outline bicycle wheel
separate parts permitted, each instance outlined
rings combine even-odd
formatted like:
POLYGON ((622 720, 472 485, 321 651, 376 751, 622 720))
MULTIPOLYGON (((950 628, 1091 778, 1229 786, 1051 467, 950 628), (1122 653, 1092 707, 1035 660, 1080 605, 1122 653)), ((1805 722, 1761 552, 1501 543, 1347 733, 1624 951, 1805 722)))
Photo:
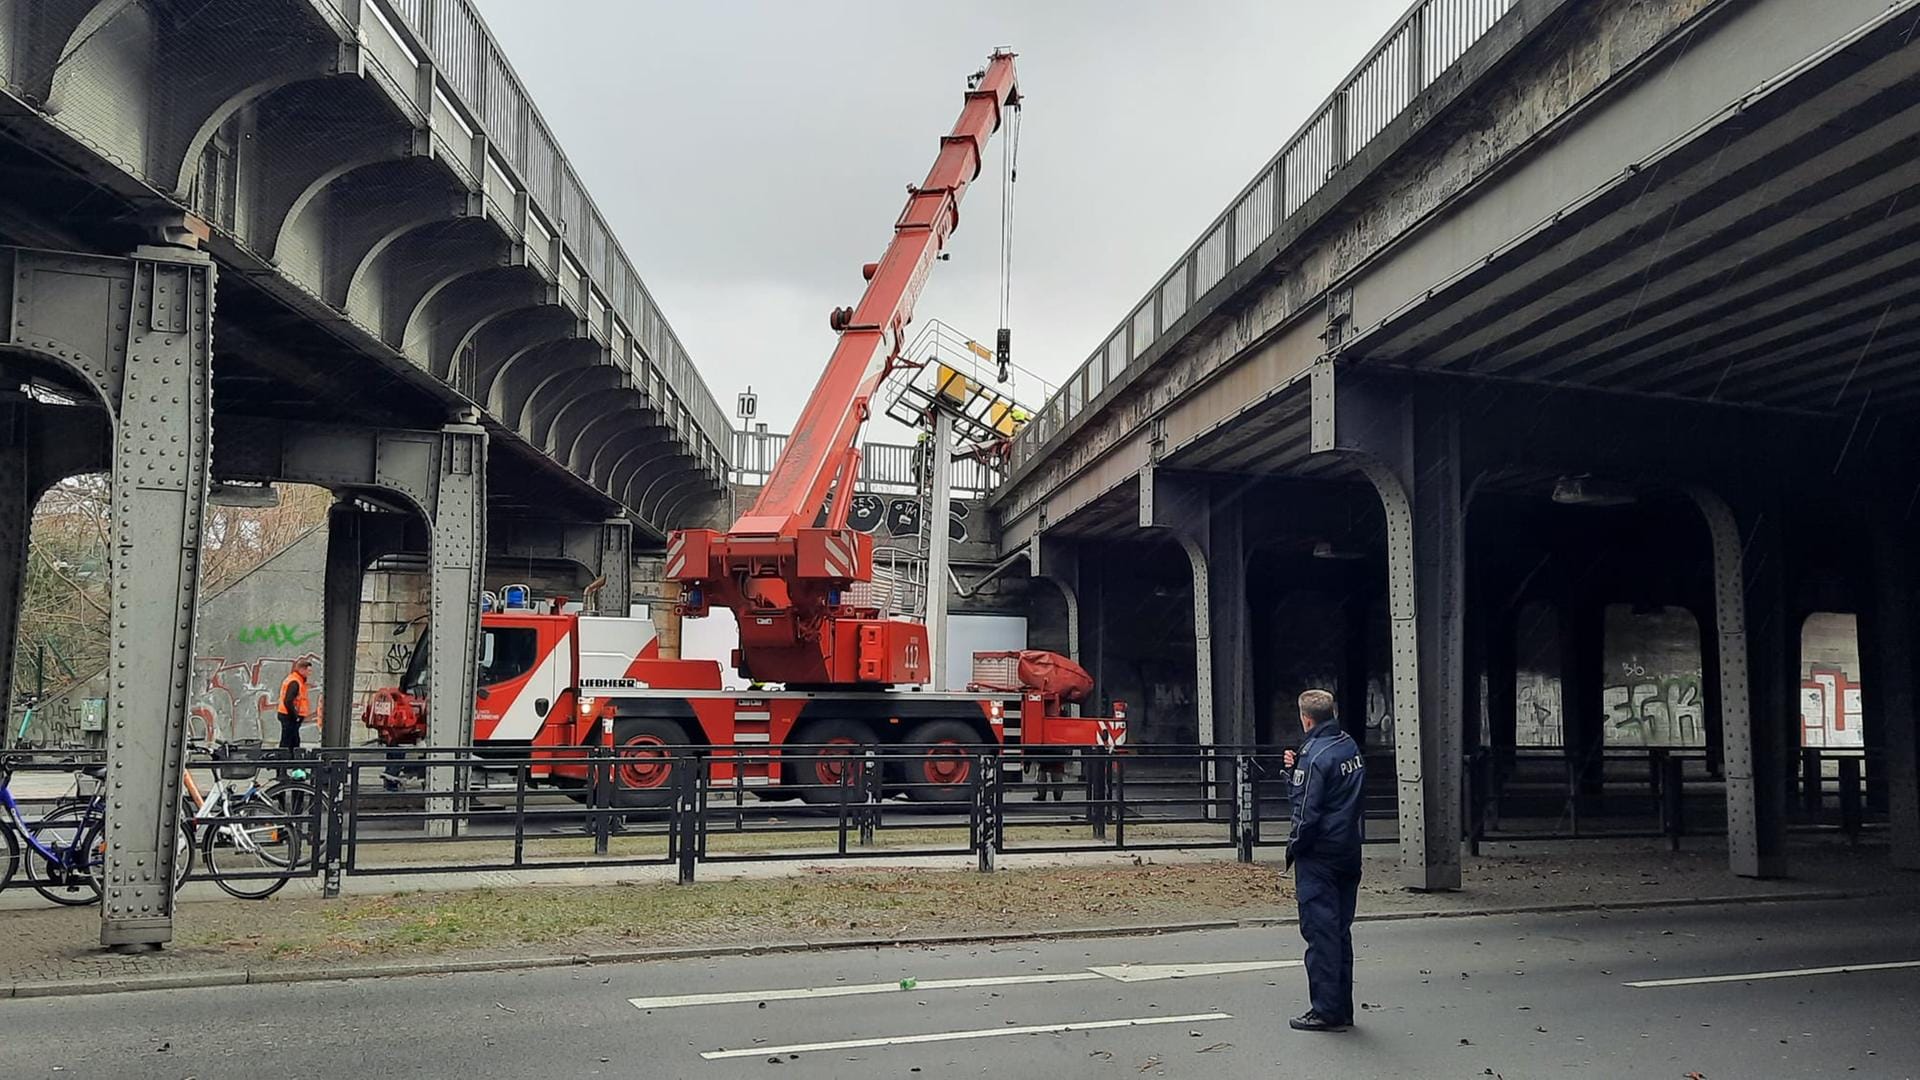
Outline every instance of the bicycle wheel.
POLYGON ((278 782, 260 791, 253 797, 272 807, 295 833, 299 856, 310 858, 318 851, 324 797, 317 787, 304 781, 287 780, 278 782))
POLYGON ((38 850, 24 851, 27 876, 34 888, 50 901, 65 906, 85 906, 98 902, 101 894, 98 879, 103 873, 105 854, 103 821, 89 806, 65 805, 50 811, 33 829, 32 838, 38 846, 54 853, 56 858, 50 859, 38 850))
POLYGON ((209 875, 221 889, 241 899, 265 899, 285 886, 291 869, 300 861, 302 846, 299 830, 290 826, 283 811, 262 800, 247 800, 233 805, 226 816, 234 820, 224 824, 205 823, 201 854, 209 875))
POLYGON ((10 884, 19 862, 19 844, 11 824, 0 822, 0 835, 4 835, 4 851, 0 853, 0 892, 10 884))

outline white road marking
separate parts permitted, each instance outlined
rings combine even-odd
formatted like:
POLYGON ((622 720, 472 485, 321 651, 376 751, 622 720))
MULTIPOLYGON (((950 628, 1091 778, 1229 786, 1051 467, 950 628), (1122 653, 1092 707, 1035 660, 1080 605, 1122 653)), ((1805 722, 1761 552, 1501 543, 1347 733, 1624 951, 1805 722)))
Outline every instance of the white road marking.
MULTIPOLYGON (((1080 972, 946 979, 918 980, 911 989, 915 992, 951 989, 1089 981, 1103 978, 1128 983, 1213 976, 1302 966, 1302 960, 1265 960, 1196 964, 1130 965, 1096 967, 1080 972)), ((666 996, 628 999, 638 1009, 653 1009, 775 1001, 860 996, 902 992, 907 989, 898 983, 890 982, 666 996)))
POLYGON ((1231 1014, 1217 1012, 1177 1016, 1163 1016, 1101 1021, 981 1029, 779 1046, 765 1046, 746 1049, 703 1052, 702 1059, 715 1060, 762 1056, 771 1057, 791 1054, 980 1039, 1007 1036, 1060 1033, 1119 1028, 1205 1022, 1232 1019, 1231 1014))
MULTIPOLYGON (((906 992, 899 983, 885 983, 834 985, 818 987, 718 993, 630 999, 631 1004, 640 1009, 653 1009, 689 1006, 856 996, 906 992)), ((1096 980, 1102 977, 1090 971, 1065 973, 918 981, 912 988, 913 992, 932 990, 1096 980)))
POLYGON ((1103 977, 1123 982, 1139 982, 1172 979, 1195 978, 1303 966, 1304 960, 1272 960, 1192 964, 1126 965, 1089 968, 1090 971, 1103 977))
POLYGON ((1920 968, 1920 960, 1904 961, 1793 969, 1737 974, 1625 982, 1625 986, 1633 988, 1653 988, 1766 980, 1811 976, 1915 968, 1920 968))

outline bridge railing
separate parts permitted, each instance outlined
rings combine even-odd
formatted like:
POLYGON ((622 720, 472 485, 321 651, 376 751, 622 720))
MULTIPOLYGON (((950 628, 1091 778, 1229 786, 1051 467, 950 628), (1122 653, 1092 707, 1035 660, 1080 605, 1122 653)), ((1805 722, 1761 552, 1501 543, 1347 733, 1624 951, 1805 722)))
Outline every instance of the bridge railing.
MULTIPOLYGON (((906 444, 868 443, 863 446, 858 484, 862 490, 879 493, 916 494, 919 488, 915 458, 916 448, 906 444)), ((764 484, 790 437, 783 433, 735 430, 733 434, 732 479, 734 483, 751 486, 764 484)), ((954 498, 972 498, 984 496, 998 483, 998 476, 977 459, 959 459, 954 462, 952 486, 954 498)))
POLYGON ((667 422, 717 475, 727 470, 731 424, 551 134, 471 0, 370 0, 362 27, 369 64, 431 116, 437 137, 469 136, 473 146, 452 146, 449 156, 484 193, 491 212, 523 235, 530 260, 556 281, 561 293, 623 364, 643 355, 645 371, 635 365, 635 378, 659 403, 667 422))
POLYGON ((1174 330, 1196 303, 1260 248, 1287 221, 1511 9, 1518 0, 1419 0, 1232 202, 1061 387, 1016 439, 1011 460, 1015 469, 1033 458, 1151 348, 1174 330))

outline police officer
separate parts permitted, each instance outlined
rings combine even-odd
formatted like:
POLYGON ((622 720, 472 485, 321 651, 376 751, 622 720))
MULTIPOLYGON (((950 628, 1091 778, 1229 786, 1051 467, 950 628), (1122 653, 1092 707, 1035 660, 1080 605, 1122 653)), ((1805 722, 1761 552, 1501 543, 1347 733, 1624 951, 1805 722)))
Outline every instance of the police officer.
POLYGON ((1305 964, 1309 981, 1311 1009, 1289 1022, 1293 1029, 1307 1031, 1343 1031, 1353 1024, 1352 972, 1354 959, 1351 930, 1356 908, 1364 834, 1364 761, 1357 743, 1339 727, 1332 693, 1312 688, 1298 698, 1299 717, 1306 736, 1299 751, 1287 750, 1282 759, 1289 772, 1292 827, 1286 852, 1286 864, 1294 870, 1300 930, 1306 944, 1305 964))

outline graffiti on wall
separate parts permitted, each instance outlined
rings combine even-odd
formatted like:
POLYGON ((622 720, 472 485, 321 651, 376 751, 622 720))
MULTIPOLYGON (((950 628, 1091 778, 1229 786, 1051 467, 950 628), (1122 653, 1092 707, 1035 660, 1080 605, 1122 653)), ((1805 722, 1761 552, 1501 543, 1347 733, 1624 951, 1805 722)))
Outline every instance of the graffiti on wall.
POLYGON ((411 661, 415 646, 414 642, 396 641, 388 646, 384 654, 382 662, 386 673, 397 675, 405 672, 411 661))
POLYGON ((1863 719, 1860 686, 1844 669, 1823 665, 1811 665, 1801 687, 1801 703, 1802 747, 1860 747, 1864 745, 1863 719))
POLYGON ((1606 742, 1616 745, 1669 746, 1700 746, 1705 744, 1705 723, 1701 676, 1699 670, 1674 673, 1651 671, 1638 657, 1630 657, 1617 664, 1618 676, 1603 689, 1603 703, 1607 718, 1606 742))
MULTIPOLYGON (((914 496, 900 496, 888 497, 868 492, 859 492, 852 496, 848 509, 847 526, 857 531, 896 539, 917 536, 920 531, 924 507, 921 499, 914 496)), ((948 529, 950 538, 957 543, 969 540, 967 524, 969 512, 968 503, 954 498, 949 504, 948 529)), ((824 507, 816 517, 815 527, 824 527, 829 509, 824 507)))
POLYGON ((1519 746, 1560 746, 1564 739, 1560 684, 1557 678, 1539 671, 1520 671, 1517 678, 1516 697, 1516 724, 1515 743, 1519 746))
MULTIPOLYGON (((194 659, 195 698, 191 710, 190 735, 212 742, 240 739, 259 739, 273 743, 278 737, 276 693, 298 656, 266 657, 250 661, 232 661, 216 656, 201 656, 194 659)), ((321 692, 311 694, 311 707, 315 716, 322 714, 321 692)))
POLYGON ((1392 739, 1394 731, 1394 720, 1391 690, 1386 680, 1379 677, 1369 677, 1367 685, 1365 726, 1367 730, 1369 745, 1378 745, 1383 741, 1392 739))
POLYGON ((235 638, 242 645, 267 645, 286 648, 295 647, 317 636, 319 631, 303 630, 299 624, 274 623, 260 626, 244 627, 236 631, 235 638))

